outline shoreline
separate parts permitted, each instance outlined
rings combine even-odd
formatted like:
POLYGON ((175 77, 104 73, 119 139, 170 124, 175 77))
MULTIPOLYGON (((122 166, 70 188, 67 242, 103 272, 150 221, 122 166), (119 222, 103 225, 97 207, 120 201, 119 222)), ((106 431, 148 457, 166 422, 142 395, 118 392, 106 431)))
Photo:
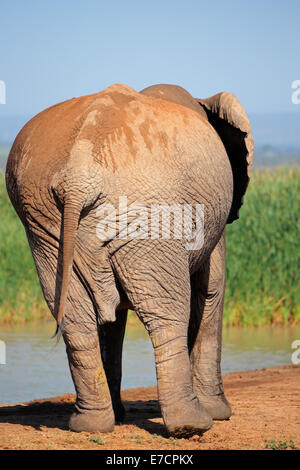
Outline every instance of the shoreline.
POLYGON ((266 449, 281 445, 300 449, 300 365, 287 365, 276 367, 234 372, 223 375, 225 392, 232 406, 233 414, 229 421, 215 421, 212 428, 201 436, 195 435, 188 439, 171 439, 167 436, 159 410, 156 387, 141 387, 121 391, 127 413, 124 424, 116 425, 113 433, 74 433, 69 431, 67 424, 73 408, 75 395, 67 394, 52 398, 45 398, 24 403, 0 405, 0 449, 96 449, 100 450, 143 449, 161 449, 172 450, 188 449, 192 450, 217 449, 266 449), (93 435, 101 438, 96 442, 90 440, 93 435))

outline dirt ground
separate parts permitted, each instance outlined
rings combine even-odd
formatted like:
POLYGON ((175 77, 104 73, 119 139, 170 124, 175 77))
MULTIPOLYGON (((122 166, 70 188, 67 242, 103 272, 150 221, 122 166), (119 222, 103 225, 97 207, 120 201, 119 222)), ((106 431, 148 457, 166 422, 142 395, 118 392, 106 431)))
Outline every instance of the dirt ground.
POLYGON ((69 416, 73 409, 74 395, 68 394, 55 398, 38 400, 27 403, 0 406, 0 449, 104 449, 108 450, 127 449, 173 450, 186 449, 190 450, 221 449, 263 449, 280 446, 300 449, 300 366, 290 365, 266 369, 233 373, 224 375, 225 391, 233 409, 233 415, 228 421, 216 422, 210 430, 201 436, 195 435, 188 439, 172 439, 167 436, 159 411, 156 387, 131 389, 121 392, 127 412, 125 423, 121 425, 116 425, 113 433, 105 434, 74 433, 68 430, 67 425, 69 416))

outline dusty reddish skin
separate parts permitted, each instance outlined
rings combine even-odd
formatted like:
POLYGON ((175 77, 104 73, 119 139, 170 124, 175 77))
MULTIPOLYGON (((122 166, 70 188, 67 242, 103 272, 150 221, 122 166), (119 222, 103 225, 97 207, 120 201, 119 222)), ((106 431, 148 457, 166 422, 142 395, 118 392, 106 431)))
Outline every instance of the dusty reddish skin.
POLYGON ((300 366, 289 366, 251 371, 246 371, 227 374, 223 377, 226 394, 232 404, 233 414, 230 420, 215 422, 214 427, 202 436, 197 435, 185 440, 177 439, 175 444, 168 438, 158 408, 156 387, 132 389, 121 392, 127 412, 124 424, 116 425, 113 433, 74 433, 67 430, 69 417, 74 405, 75 396, 70 394, 51 399, 38 400, 34 402, 0 407, 0 449, 93 449, 98 450, 143 449, 176 451, 182 449, 188 450, 223 449, 266 449, 267 441, 273 440, 286 442, 293 441, 295 448, 300 450, 300 416, 299 411, 300 379, 300 366), (103 444, 99 445, 89 439, 100 436, 103 444))
POLYGON ((220 93, 208 99, 195 99, 185 90, 177 86, 159 85, 148 88, 139 93, 124 85, 117 84, 97 94, 72 99, 47 109, 29 121, 17 136, 9 156, 6 173, 7 189, 12 202, 24 225, 45 298, 51 312, 63 330, 71 372, 77 394, 76 412, 71 416, 69 426, 74 431, 113 431, 115 423, 125 418, 120 396, 122 346, 128 307, 133 308, 148 331, 154 348, 160 405, 164 422, 169 434, 185 436, 207 431, 215 421, 230 418, 231 410, 224 394, 220 366, 223 304, 225 287, 225 225, 237 218, 250 175, 253 151, 251 127, 245 111, 235 96, 229 93, 220 93), (97 211, 104 203, 118 207, 119 196, 128 196, 128 205, 141 202, 148 208, 155 204, 203 204, 205 208, 205 233, 203 247, 188 251, 185 239, 143 239, 127 240, 115 238, 106 243, 96 238, 97 211))

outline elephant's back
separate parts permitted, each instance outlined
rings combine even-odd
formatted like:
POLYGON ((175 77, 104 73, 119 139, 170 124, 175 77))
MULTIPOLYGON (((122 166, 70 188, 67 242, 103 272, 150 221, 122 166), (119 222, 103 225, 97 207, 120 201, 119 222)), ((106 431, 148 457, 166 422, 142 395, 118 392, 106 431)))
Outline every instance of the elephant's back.
POLYGON ((7 167, 8 171, 15 171, 20 167, 23 173, 29 171, 35 172, 37 168, 39 173, 44 172, 49 173, 50 167, 55 170, 68 161, 73 147, 77 140, 89 141, 93 147, 92 152, 93 159, 105 167, 111 167, 114 171, 117 167, 128 166, 133 161, 143 158, 150 158, 159 154, 159 158, 167 157, 172 155, 172 143, 182 139, 182 134, 189 138, 200 126, 202 135, 214 132, 207 120, 199 113, 177 103, 151 96, 141 94, 126 85, 116 84, 99 93, 75 98, 59 103, 44 110, 31 119, 21 130, 15 140, 10 153, 7 167))
POLYGON ((152 168, 159 169, 158 177, 163 185, 169 185, 169 181, 174 179, 173 174, 179 174, 189 186, 190 175, 197 175, 195 183, 197 189, 206 185, 206 181, 214 180, 218 187, 228 175, 228 166, 230 167, 224 147, 218 135, 209 123, 198 113, 179 104, 155 97, 143 95, 124 85, 116 84, 99 93, 69 100, 48 108, 29 121, 19 133, 10 152, 7 167, 7 176, 8 190, 13 187, 34 183, 37 188, 49 185, 54 176, 66 167, 71 171, 78 165, 84 165, 88 168, 93 168, 97 165, 107 169, 113 174, 117 172, 121 173, 125 169, 136 178, 148 169, 150 177, 152 168))

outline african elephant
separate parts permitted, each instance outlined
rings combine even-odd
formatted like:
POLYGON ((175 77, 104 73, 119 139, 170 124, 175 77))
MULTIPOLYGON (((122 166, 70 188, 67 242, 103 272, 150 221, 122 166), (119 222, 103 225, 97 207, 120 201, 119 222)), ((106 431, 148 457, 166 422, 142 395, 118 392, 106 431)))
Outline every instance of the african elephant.
POLYGON ((68 100, 46 109, 28 122, 16 137, 7 162, 6 183, 10 199, 25 228, 45 299, 64 337, 71 372, 77 395, 75 410, 68 423, 72 431, 108 432, 113 430, 115 422, 124 419, 124 409, 120 396, 122 347, 128 308, 133 309, 149 333, 154 349, 160 409, 168 432, 173 436, 207 431, 215 420, 229 419, 232 411, 224 395, 220 366, 223 304, 225 285, 225 225, 236 220, 248 184, 252 164, 253 142, 249 120, 242 106, 233 94, 224 92, 206 99, 195 99, 181 87, 172 85, 155 85, 138 92, 123 84, 116 84, 99 93, 68 100), (128 230, 137 217, 136 207, 142 206, 150 211, 144 222, 149 222, 153 207, 191 207, 192 230, 197 224, 194 207, 203 207, 201 222, 193 232, 179 230, 184 224, 183 219, 172 218, 173 226, 168 235, 162 213, 158 211, 159 221, 150 236, 141 222, 133 237, 128 230), (97 236, 100 220, 105 220, 107 237, 97 236), (190 248, 190 243, 200 232, 204 228, 201 243, 190 248))

